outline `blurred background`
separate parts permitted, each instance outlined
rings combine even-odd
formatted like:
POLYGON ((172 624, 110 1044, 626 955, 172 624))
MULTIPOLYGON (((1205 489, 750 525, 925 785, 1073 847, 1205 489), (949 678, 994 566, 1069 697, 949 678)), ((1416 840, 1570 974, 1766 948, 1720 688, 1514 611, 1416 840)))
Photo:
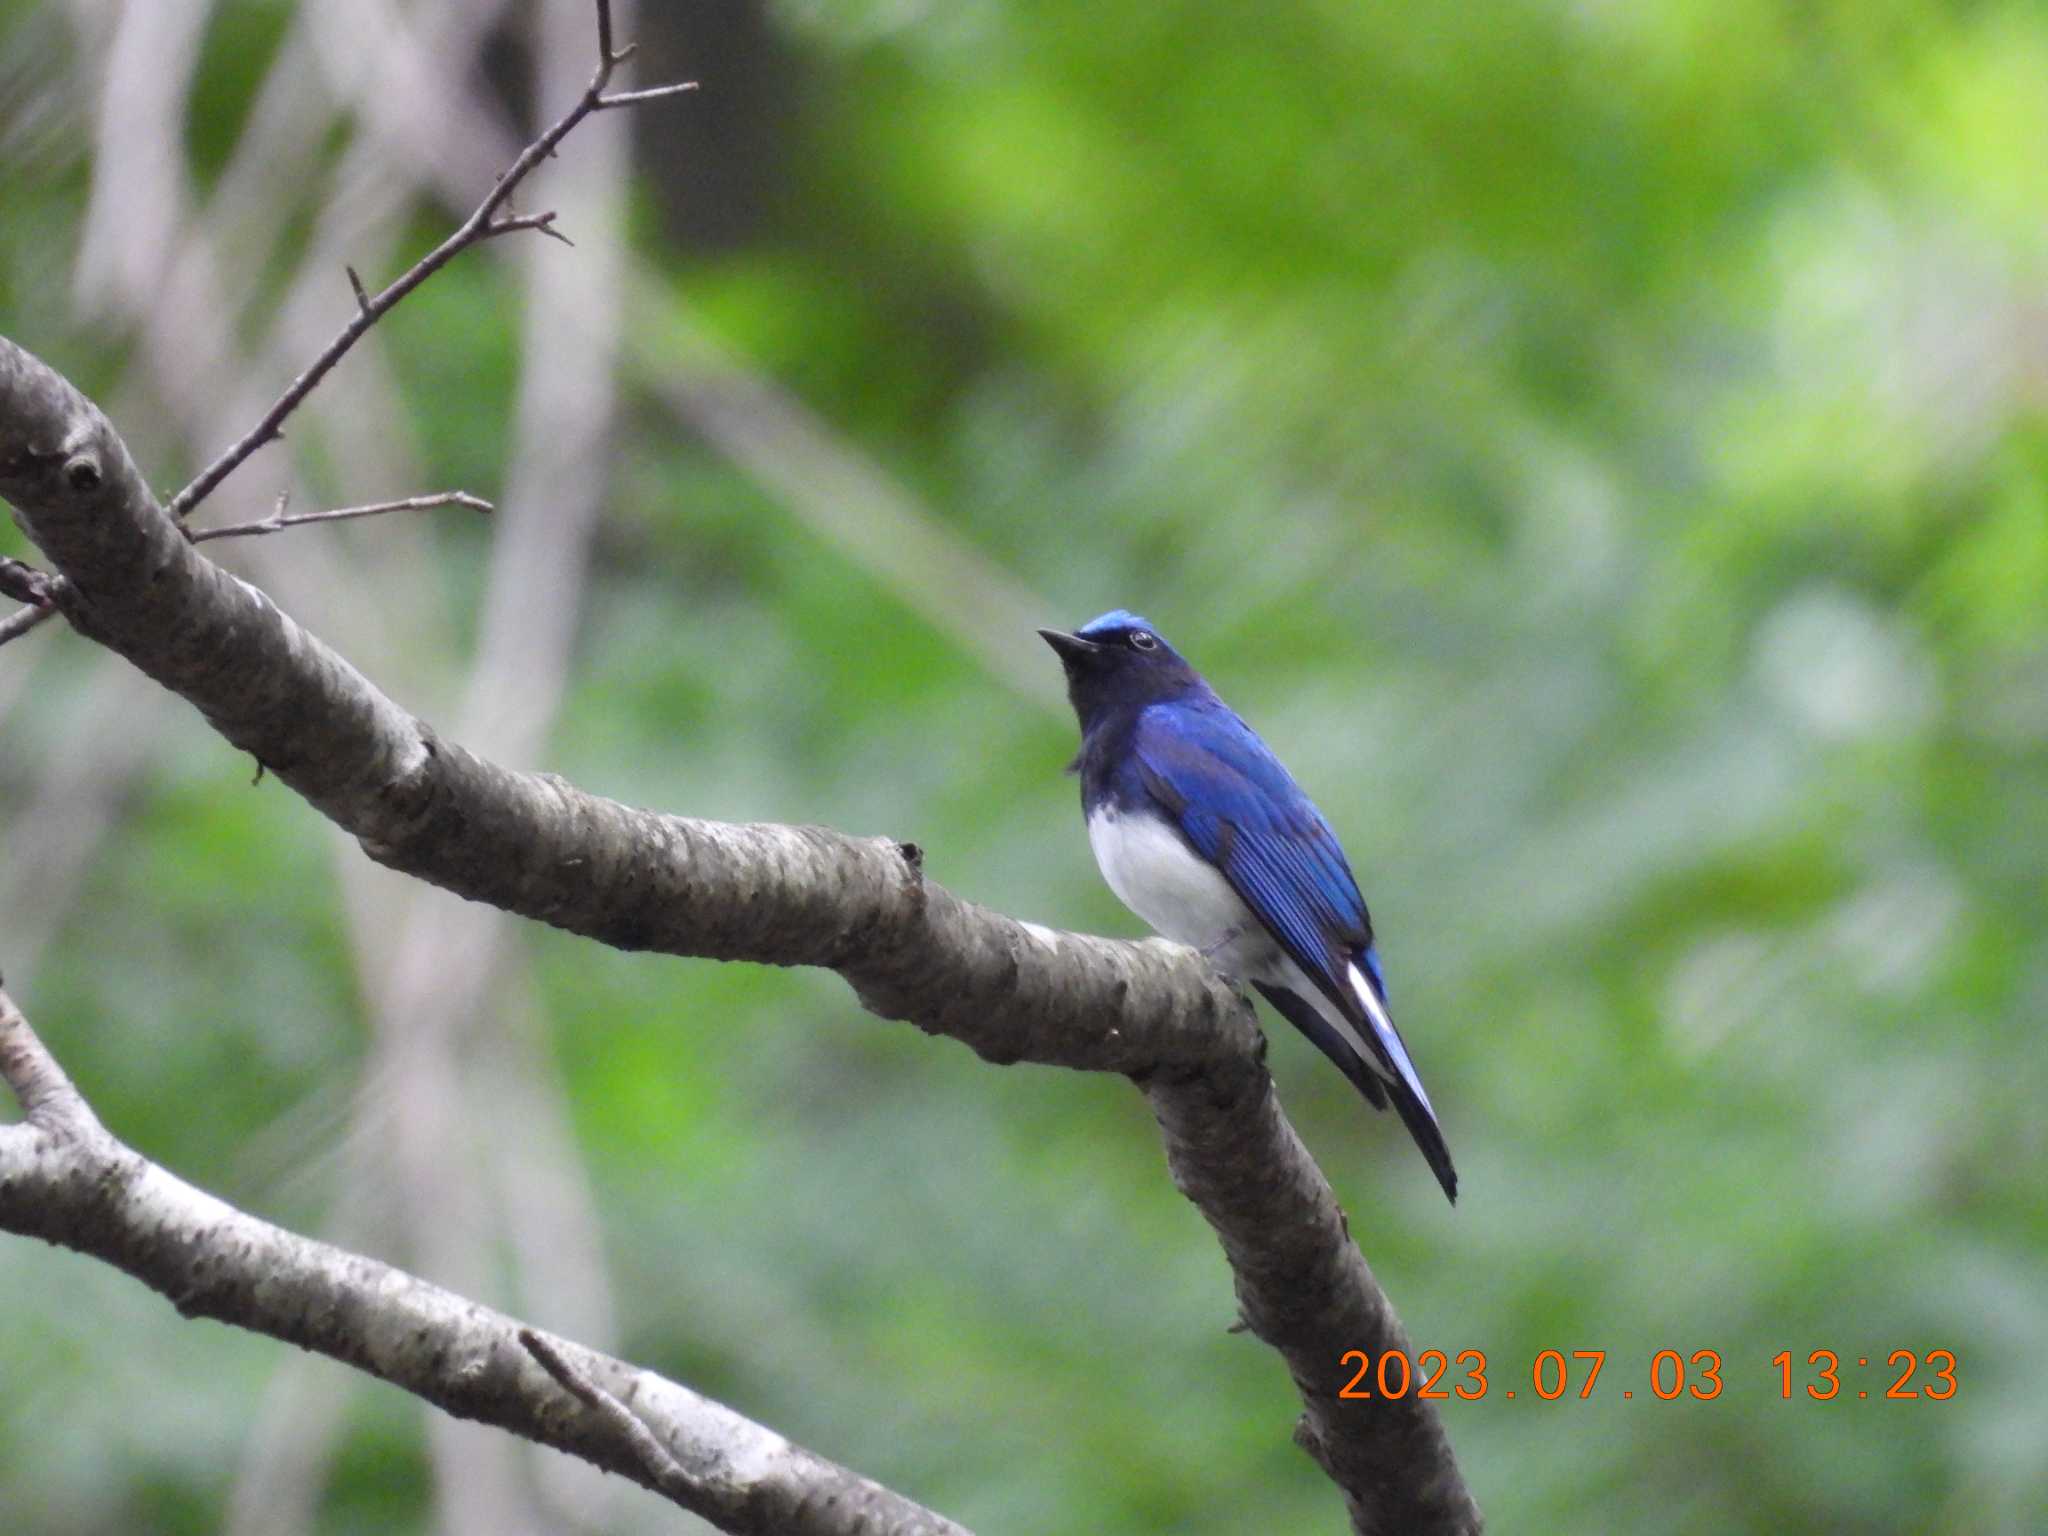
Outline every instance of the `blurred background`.
MULTIPOLYGON (((638 804, 913 838, 949 888, 1027 919, 1132 935, 1085 847, 1057 666, 1031 631, 1124 604, 1152 617, 1279 749, 1342 832, 1376 915, 1400 1018, 1444 1120, 1466 1193, 1448 1209, 1404 1135, 1271 1018, 1279 1087, 1419 1347, 1486 1352, 1493 1391, 1443 1411, 1469 1480, 1497 1530, 1988 1532, 2037 1530, 2047 1499, 2048 904, 2048 11, 2036 3, 1529 0, 1253 7, 710 0, 621 17, 645 47, 626 84, 699 78, 700 94, 584 126, 517 204, 558 210, 576 248, 519 236, 465 257, 406 303, 198 514, 202 525, 452 488, 498 502, 212 545, 403 702, 475 748, 638 804), (1539 1350, 1608 1352, 1592 1400, 1538 1401, 1529 1372, 1539 1350), (1657 1401, 1649 1363, 1658 1350, 1721 1353, 1719 1397, 1657 1401), (1953 1398, 1884 1401, 1893 1350, 1955 1353, 1953 1398), (1843 1359, 1835 1401, 1804 1396, 1818 1349, 1843 1359)), ((1015 1067, 868 1017, 832 977, 610 953, 392 878, 125 664, 52 625, 0 652, 0 971, 116 1133, 183 1176, 269 1218, 368 1252, 663 1371, 988 1533, 1341 1530, 1338 1498, 1288 1436, 1296 1402, 1277 1359, 1235 1335, 1228 1272, 1127 1084, 1015 1067)), ((345 263, 376 286, 433 244, 589 77, 594 31, 585 0, 0 0, 0 327, 96 395, 166 493, 241 433, 350 313, 345 263)), ((0 1240, 0 1506, 23 1533, 657 1532, 691 1528, 667 1505, 326 1363, 201 1322, 91 1261, 0 1240)))

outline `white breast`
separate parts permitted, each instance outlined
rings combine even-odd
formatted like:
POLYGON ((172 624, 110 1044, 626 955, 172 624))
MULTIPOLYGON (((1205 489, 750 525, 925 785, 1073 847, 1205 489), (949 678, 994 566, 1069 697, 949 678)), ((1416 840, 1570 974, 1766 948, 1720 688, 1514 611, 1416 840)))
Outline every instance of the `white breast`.
MULTIPOLYGON (((1120 900, 1161 935, 1203 951, 1218 969, 1234 978, 1262 981, 1284 988, 1311 1004, 1374 1071, 1391 1076, 1360 1031, 1287 956, 1216 869, 1191 850, 1172 826, 1154 815, 1124 815, 1102 809, 1087 819, 1091 846, 1105 880, 1120 900)), ((1422 1090, 1385 1010, 1355 964, 1348 976, 1375 1033, 1384 1041, 1419 1098, 1422 1090)))
POLYGON ((1247 948, 1270 949, 1270 939, 1219 872, 1190 849, 1172 826, 1154 815, 1116 813, 1104 808, 1087 818, 1090 843, 1103 877, 1121 901, 1161 935, 1207 952, 1220 969, 1239 976, 1255 974, 1244 966, 1247 948))

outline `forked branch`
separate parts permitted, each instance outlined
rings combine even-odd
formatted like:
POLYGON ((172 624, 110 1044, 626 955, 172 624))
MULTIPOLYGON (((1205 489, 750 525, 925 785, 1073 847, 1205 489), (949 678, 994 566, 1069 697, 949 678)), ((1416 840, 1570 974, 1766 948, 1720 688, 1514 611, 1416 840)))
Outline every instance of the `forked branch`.
POLYGON ((576 127, 594 112, 663 99, 695 88, 693 81, 606 97, 605 88, 632 50, 613 47, 610 0, 596 0, 599 40, 598 61, 588 86, 578 100, 519 154, 491 190, 456 230, 382 290, 370 295, 353 269, 346 271, 357 305, 349 321, 243 437, 226 449, 172 499, 165 510, 181 523, 222 481, 257 450, 280 437, 286 420, 373 325, 441 268, 470 247, 497 236, 522 230, 539 230, 559 236, 552 212, 530 215, 503 213, 512 197, 531 172, 548 158, 576 127))
POLYGON ((0 1126, 0 1228, 60 1244, 117 1266, 170 1299, 184 1316, 213 1318, 315 1351, 382 1378, 456 1415, 493 1424, 628 1477, 730 1532, 809 1536, 967 1536, 962 1527, 677 1383, 568 1341, 558 1340, 397 1269, 279 1228, 187 1184, 119 1141, 103 1126, 9 995, 0 989, 0 1075, 24 1111, 24 1122, 0 1126))
MULTIPOLYGON (((557 227, 553 211, 530 215, 502 213, 521 183, 583 120, 595 113, 666 99, 696 89, 696 82, 681 82, 642 90, 607 94, 605 88, 634 49, 614 47, 610 0, 595 0, 600 59, 584 92, 568 110, 517 156, 489 193, 454 232, 379 292, 371 295, 353 265, 343 269, 356 303, 350 320, 295 379, 250 430, 212 461, 166 505, 171 516, 182 525, 199 504, 257 450, 281 437, 284 423, 371 327, 434 274, 467 248, 508 233, 530 230, 573 244, 557 227)), ((27 635, 54 615, 67 588, 61 577, 49 582, 33 605, 0 621, 0 646, 27 635)), ((260 534, 278 531, 266 521, 237 526, 235 533, 260 534)), ((230 536, 225 529, 194 535, 195 539, 230 536)), ((0 592, 15 596, 16 587, 0 586, 0 592)))

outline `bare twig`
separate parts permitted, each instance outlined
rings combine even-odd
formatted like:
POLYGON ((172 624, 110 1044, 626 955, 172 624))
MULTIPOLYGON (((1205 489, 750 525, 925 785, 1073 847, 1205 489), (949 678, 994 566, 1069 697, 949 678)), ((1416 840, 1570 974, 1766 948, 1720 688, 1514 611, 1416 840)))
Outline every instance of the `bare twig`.
POLYGON ((53 605, 65 585, 60 578, 51 583, 49 589, 49 605, 26 607, 0 621, 0 647, 27 634, 54 616, 58 609, 53 605))
POLYGON ((545 1339, 518 1321, 373 1259, 291 1233, 190 1186, 119 1141, 102 1125, 7 993, 0 989, 0 1074, 24 1108, 27 1124, 0 1127, 0 1228, 67 1247, 117 1266, 168 1298, 188 1317, 209 1317, 302 1346, 384 1379, 454 1414, 495 1425, 619 1473, 731 1532, 837 1536, 880 1531, 906 1536, 966 1536, 949 1520, 674 1382, 579 1345, 545 1339), (559 1384, 596 1411, 565 1414, 559 1384))
POLYGON ((611 9, 607 0, 598 0, 596 20, 601 67, 607 72, 627 60, 636 49, 636 45, 628 44, 623 49, 615 47, 613 20, 611 9))
POLYGON ((461 252, 486 239, 518 229, 552 230, 552 214, 500 217, 500 213, 520 184, 586 118, 602 108, 606 85, 629 53, 613 48, 610 0, 596 0, 600 60, 583 94, 556 122, 525 147, 478 206, 450 236, 377 294, 366 298, 357 282, 357 310, 348 323, 291 384, 251 430, 221 454, 171 500, 166 510, 181 523, 222 481, 257 450, 281 436, 284 422, 357 342, 384 315, 461 252))
POLYGON ((698 82, 688 81, 658 87, 606 95, 599 98, 596 104, 597 110, 611 110, 639 105, 694 91, 699 88, 698 82))
MULTIPOLYGON (((965 650, 1005 687, 1064 721, 1070 714, 1059 676, 1014 645, 1014 636, 1029 632, 1053 606, 1004 570, 840 432, 712 338, 644 261, 629 274, 628 303, 639 319, 629 338, 641 387, 664 401, 675 418, 704 435, 803 525, 965 650)), ((329 88, 346 91, 353 111, 386 125, 363 149, 385 157, 369 175, 377 187, 428 190, 449 205, 462 206, 477 180, 473 160, 509 161, 520 144, 497 112, 453 80, 444 81, 432 113, 403 111, 388 91, 366 89, 357 74, 337 63, 330 66, 329 88)), ((399 66, 400 76, 420 81, 448 70, 409 41, 404 27, 380 25, 380 34, 395 50, 415 49, 399 66)))
POLYGON ((61 577, 53 577, 30 564, 9 558, 0 558, 0 593, 26 606, 0 621, 0 646, 30 632, 53 616, 58 595, 65 585, 61 577))
MULTIPOLYGON (((606 97, 605 89, 617 67, 631 57, 633 47, 615 48, 610 0, 595 0, 601 59, 583 95, 550 128, 524 148, 469 217, 438 246, 377 294, 370 295, 353 267, 346 268, 357 312, 247 433, 215 459, 165 507, 180 524, 224 479, 261 447, 282 437, 284 423, 375 323, 463 250, 503 234, 532 229, 573 245, 555 225, 556 213, 499 216, 518 185, 588 116, 599 111, 672 96, 695 87, 695 81, 606 97)), ((60 610, 71 588, 60 576, 48 583, 41 603, 0 620, 0 647, 42 626, 60 610)), ((226 529, 196 534, 195 539, 227 536, 226 529)), ((277 531, 267 526, 246 525, 249 533, 277 531)))
POLYGON ((0 557, 0 593, 18 602, 40 608, 48 606, 51 601, 49 590, 54 579, 36 567, 12 558, 0 557))
POLYGON ((508 215, 492 221, 483 230, 481 238, 491 238, 505 234, 528 230, 536 231, 573 247, 574 242, 556 226, 557 212, 550 210, 534 215, 508 215))
POLYGON ((495 510, 490 502, 462 490, 409 497, 351 507, 296 514, 286 514, 287 497, 281 496, 269 517, 246 523, 201 530, 187 530, 190 541, 196 543, 222 538, 267 535, 305 525, 363 518, 404 511, 427 510, 450 506, 458 506, 487 514, 495 510))
MULTIPOLYGON (((185 530, 189 540, 194 544, 214 539, 266 535, 307 524, 355 519, 394 512, 459 506, 487 514, 494 510, 492 503, 465 492, 445 492, 311 513, 287 515, 283 510, 286 498, 281 496, 270 517, 215 529, 185 530)), ((65 577, 49 575, 24 562, 0 558, 0 593, 28 606, 0 621, 0 647, 21 638, 56 616, 72 589, 65 577)))

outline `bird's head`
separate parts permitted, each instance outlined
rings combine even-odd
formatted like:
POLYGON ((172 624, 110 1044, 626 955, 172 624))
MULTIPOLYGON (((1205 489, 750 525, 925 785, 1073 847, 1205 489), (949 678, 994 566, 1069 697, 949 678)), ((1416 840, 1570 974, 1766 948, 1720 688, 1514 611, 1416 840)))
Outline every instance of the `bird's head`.
POLYGON ((1066 674, 1069 694, 1084 730, 1106 710, 1121 707, 1139 708, 1206 689, 1202 679, 1145 619, 1119 608, 1101 616, 1072 633, 1042 628, 1039 633, 1059 656, 1066 674))

